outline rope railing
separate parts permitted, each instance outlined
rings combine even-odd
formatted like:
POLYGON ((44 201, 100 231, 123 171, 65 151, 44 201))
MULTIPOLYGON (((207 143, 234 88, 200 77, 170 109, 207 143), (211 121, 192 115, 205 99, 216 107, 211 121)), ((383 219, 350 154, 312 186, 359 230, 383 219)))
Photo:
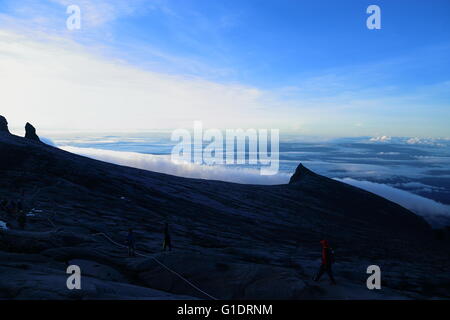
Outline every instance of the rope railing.
MULTIPOLYGON (((218 300, 218 299, 204 291, 187 279, 175 271, 171 269, 154 257, 142 254, 138 252, 135 253, 138 255, 144 257, 153 259, 154 261, 167 270, 182 280, 196 290, 201 293, 213 300, 218 300)), ((107 235, 104 233, 97 233, 92 235, 95 235, 93 236, 100 235, 104 237, 109 241, 119 247, 126 248, 128 247, 119 243, 118 243, 112 239, 107 235)))
MULTIPOLYGON (((186 283, 193 288, 204 295, 213 300, 218 300, 218 299, 204 291, 187 279, 175 271, 171 269, 154 257, 142 254, 136 251, 136 254, 140 256, 153 259, 153 260, 168 271, 175 275, 186 283)), ((107 234, 103 233, 96 233, 92 235, 95 236, 102 236, 115 245, 119 247, 126 248, 128 247, 124 245, 117 242, 110 238, 107 234)), ((56 229, 57 227, 49 217, 44 218, 56 229)))

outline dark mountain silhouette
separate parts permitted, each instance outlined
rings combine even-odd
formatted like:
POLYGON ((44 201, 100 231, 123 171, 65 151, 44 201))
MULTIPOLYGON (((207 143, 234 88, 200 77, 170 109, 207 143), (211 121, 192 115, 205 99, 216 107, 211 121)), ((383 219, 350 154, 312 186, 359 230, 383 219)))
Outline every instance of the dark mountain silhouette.
POLYGON ((10 133, 8 127, 8 123, 5 117, 4 117, 0 115, 0 132, 6 133, 10 133))
POLYGON ((25 138, 35 141, 36 141, 40 142, 40 140, 37 134, 36 135, 36 130, 34 126, 27 122, 25 128, 25 138))
POLYGON ((11 214, 2 212, 0 219, 8 223, 9 230, 0 232, 0 298, 157 298, 208 297, 160 265, 157 260, 214 297, 225 299, 262 298, 290 299, 307 298, 362 298, 449 297, 450 277, 444 270, 450 259, 445 245, 434 238, 431 228, 424 220, 402 207, 376 195, 319 175, 299 165, 289 184, 272 186, 248 185, 178 177, 111 164, 86 158, 46 145, 5 133, 0 133, 0 199, 23 199, 23 205, 30 213, 25 230, 21 230, 11 214), (331 286, 311 281, 320 260, 320 240, 327 238, 336 251, 335 275, 339 285, 331 286), (129 228, 134 228, 138 251, 148 257, 127 258, 127 251, 97 233, 103 233, 119 244, 124 243, 129 228), (375 292, 366 289, 366 267, 374 264, 381 266, 383 290, 375 292), (69 264, 78 264, 82 270, 83 291, 66 289, 66 269, 69 264), (171 252, 161 253, 165 222, 169 222, 173 248, 171 252))
POLYGON ((318 178, 318 175, 313 172, 305 167, 301 164, 299 164, 294 173, 291 177, 289 183, 290 184, 304 183, 306 179, 311 179, 318 178))

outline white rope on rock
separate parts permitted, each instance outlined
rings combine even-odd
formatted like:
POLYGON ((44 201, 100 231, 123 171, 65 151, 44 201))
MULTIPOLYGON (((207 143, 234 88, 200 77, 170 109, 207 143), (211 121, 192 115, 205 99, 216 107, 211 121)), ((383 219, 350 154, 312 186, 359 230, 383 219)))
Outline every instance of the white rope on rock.
MULTIPOLYGON (((171 269, 155 258, 154 257, 145 255, 138 252, 135 253, 139 255, 141 255, 140 256, 153 259, 153 260, 167 270, 172 273, 185 282, 193 288, 205 295, 213 300, 218 300, 218 299, 207 293, 198 287, 175 271, 171 269)), ((100 235, 104 237, 109 241, 119 247, 126 248, 128 247, 124 245, 117 242, 112 239, 107 235, 104 233, 97 233, 92 236, 96 236, 100 235)), ((46 221, 47 219, 53 226, 56 230, 57 227, 50 218, 46 217, 46 221)))
MULTIPOLYGON (((154 257, 145 255, 138 252, 135 253, 143 257, 154 259, 153 260, 156 262, 161 266, 178 277, 189 285, 193 288, 212 299, 213 300, 218 300, 218 299, 207 293, 198 287, 175 271, 171 269, 162 263, 157 259, 154 257)), ((100 235, 104 237, 112 243, 118 246, 123 248, 127 248, 128 247, 119 243, 118 243, 112 239, 107 235, 104 233, 97 233, 92 235, 100 235)))

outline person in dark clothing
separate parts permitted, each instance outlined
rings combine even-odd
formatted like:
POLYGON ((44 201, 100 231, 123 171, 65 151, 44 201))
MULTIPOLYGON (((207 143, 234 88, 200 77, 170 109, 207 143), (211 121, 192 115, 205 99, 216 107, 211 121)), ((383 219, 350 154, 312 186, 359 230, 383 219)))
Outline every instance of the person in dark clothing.
POLYGON ((0 201, 0 210, 5 211, 6 211, 7 201, 8 200, 4 200, 4 199, 0 201))
POLYGON ((9 200, 6 206, 6 210, 8 214, 15 215, 17 212, 17 206, 15 202, 16 201, 10 200, 9 200))
POLYGON ((167 221, 165 224, 164 235, 164 237, 163 250, 166 251, 166 248, 168 248, 170 252, 172 248, 170 235, 169 232, 169 227, 167 221))
POLYGON ((21 199, 16 200, 18 201, 11 200, 6 206, 7 212, 13 219, 17 220, 20 229, 25 229, 27 221, 27 215, 24 211, 24 208, 23 203, 21 199))
POLYGON ((22 200, 19 199, 17 202, 17 209, 19 213, 22 211, 23 211, 23 205, 22 200))
POLYGON ((326 272, 328 275, 332 284, 336 284, 332 271, 332 265, 334 262, 334 253, 327 240, 321 240, 320 243, 322 246, 322 262, 319 270, 317 274, 314 279, 315 282, 319 281, 322 275, 326 272))
POLYGON ((128 246, 128 254, 130 257, 134 257, 135 255, 135 239, 134 235, 133 230, 134 229, 130 228, 128 233, 126 241, 128 246))
POLYGON ((22 210, 20 211, 19 211, 17 219, 19 226, 21 229, 25 229, 27 217, 24 211, 22 210))

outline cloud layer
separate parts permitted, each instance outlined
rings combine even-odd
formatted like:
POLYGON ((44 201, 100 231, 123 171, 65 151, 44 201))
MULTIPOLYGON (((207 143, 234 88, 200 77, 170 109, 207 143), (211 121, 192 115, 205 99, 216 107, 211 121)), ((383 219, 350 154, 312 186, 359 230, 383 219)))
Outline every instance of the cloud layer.
MULTIPOLYGON (((288 183, 290 176, 288 173, 282 173, 272 176, 264 176, 260 175, 259 170, 254 169, 238 168, 231 166, 208 166, 191 163, 175 163, 171 161, 170 156, 164 155, 165 156, 138 153, 136 152, 126 152, 89 148, 82 148, 70 146, 59 146, 63 150, 103 161, 137 168, 152 171, 190 178, 196 178, 250 184, 261 184, 265 185, 282 184, 288 183)), ((450 224, 450 206, 438 202, 404 190, 399 189, 383 184, 346 178, 340 179, 336 177, 336 180, 352 185, 376 194, 401 205, 406 208, 419 215, 424 217, 429 223, 435 227, 440 227, 450 224)))
POLYGON ((281 173, 271 176, 266 176, 260 175, 260 171, 255 169, 238 168, 231 166, 212 166, 200 165, 192 163, 175 163, 171 161, 170 156, 163 156, 130 152, 125 152, 87 148, 81 148, 69 146, 61 146, 60 148, 67 151, 95 159, 120 165, 128 166, 146 170, 169 174, 183 177, 225 181, 230 182, 249 184, 260 184, 271 185, 288 183, 290 175, 285 173, 281 173))
POLYGON ((403 206, 404 207, 425 218, 429 223, 435 227, 439 227, 447 225, 450 225, 450 206, 438 202, 407 191, 398 189, 387 185, 366 181, 361 181, 350 178, 336 179, 337 180, 352 185, 376 194, 403 206))

